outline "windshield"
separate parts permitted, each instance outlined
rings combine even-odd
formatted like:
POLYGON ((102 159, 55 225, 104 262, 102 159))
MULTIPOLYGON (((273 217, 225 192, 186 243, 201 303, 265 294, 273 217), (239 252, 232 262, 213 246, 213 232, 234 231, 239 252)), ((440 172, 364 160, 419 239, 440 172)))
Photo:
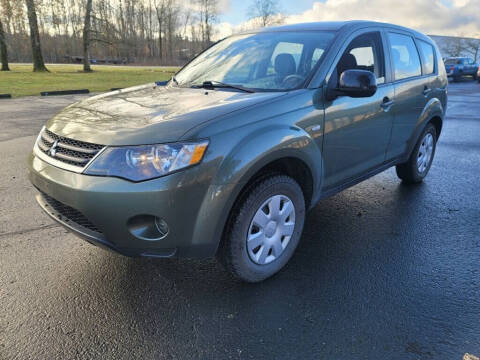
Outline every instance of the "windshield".
POLYGON ((248 89, 264 91, 283 91, 295 89, 301 86, 322 59, 324 52, 334 36, 333 32, 318 31, 314 32, 269 32, 231 36, 219 42, 201 54, 181 70, 175 77, 177 83, 181 86, 198 86, 206 82, 219 82, 243 87, 248 89))

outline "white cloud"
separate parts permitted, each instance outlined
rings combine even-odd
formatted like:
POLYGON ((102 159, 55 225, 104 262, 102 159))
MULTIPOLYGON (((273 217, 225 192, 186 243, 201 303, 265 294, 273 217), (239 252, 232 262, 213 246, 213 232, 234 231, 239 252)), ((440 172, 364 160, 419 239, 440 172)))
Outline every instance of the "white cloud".
MULTIPOLYGON (((427 34, 480 37, 480 0, 385 0, 327 0, 327 1, 313 3, 312 8, 302 13, 286 16, 285 20, 288 24, 320 21, 365 20, 371 20, 392 23, 416 29, 427 34)), ((246 22, 237 26, 222 24, 216 26, 218 33, 224 36, 237 32, 249 27, 250 22, 246 22)))

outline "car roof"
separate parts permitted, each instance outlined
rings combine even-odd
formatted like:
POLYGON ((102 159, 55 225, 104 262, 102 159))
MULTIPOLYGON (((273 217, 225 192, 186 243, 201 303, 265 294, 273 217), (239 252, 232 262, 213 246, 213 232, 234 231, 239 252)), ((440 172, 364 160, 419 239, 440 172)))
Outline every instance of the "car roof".
POLYGON ((432 40, 427 36, 415 30, 401 26, 388 23, 379 22, 362 20, 351 20, 347 21, 340 21, 318 22, 304 23, 284 25, 264 28, 252 31, 247 31, 244 33, 261 32, 271 32, 294 31, 335 31, 335 32, 347 29, 352 30, 360 29, 364 27, 375 26, 385 27, 409 32, 419 38, 432 42, 432 40))

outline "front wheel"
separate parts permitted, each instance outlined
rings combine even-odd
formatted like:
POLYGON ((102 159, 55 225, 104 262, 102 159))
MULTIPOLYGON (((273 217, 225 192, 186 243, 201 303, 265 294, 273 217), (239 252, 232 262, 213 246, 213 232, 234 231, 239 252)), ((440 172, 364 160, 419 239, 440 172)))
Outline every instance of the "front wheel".
POLYGON ((220 262, 236 277, 247 282, 259 282, 273 275, 283 268, 292 256, 299 242, 303 228, 305 217, 305 202, 302 190, 296 181, 290 177, 283 175, 273 175, 258 181, 245 190, 232 210, 218 255, 220 262))
POLYGON ((410 183, 420 183, 426 176, 430 168, 435 154, 437 137, 436 133, 436 129, 433 124, 429 123, 426 127, 419 139, 409 159, 406 163, 400 164, 396 166, 397 176, 405 182, 410 183))

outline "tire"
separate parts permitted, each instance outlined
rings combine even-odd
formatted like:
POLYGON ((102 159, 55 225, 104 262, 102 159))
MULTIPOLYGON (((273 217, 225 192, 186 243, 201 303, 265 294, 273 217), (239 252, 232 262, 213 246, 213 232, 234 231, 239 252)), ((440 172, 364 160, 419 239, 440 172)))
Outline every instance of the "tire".
POLYGON ((460 80, 460 76, 453 76, 453 82, 458 82, 460 80))
POLYGON ((292 256, 299 242, 304 225, 305 215, 305 202, 302 190, 296 181, 287 175, 272 175, 255 182, 244 191, 231 212, 217 256, 219 260, 233 276, 243 281, 252 283, 261 281, 273 275, 283 268, 292 256), (278 223, 274 221, 280 219, 278 223), (279 212, 274 209, 278 208, 279 212))
POLYGON ((398 177, 407 183, 421 183, 428 173, 432 163, 435 154, 437 138, 436 129, 432 123, 428 123, 418 140, 407 162, 396 166, 396 172, 398 177), (423 160, 419 159, 423 156, 423 160))

